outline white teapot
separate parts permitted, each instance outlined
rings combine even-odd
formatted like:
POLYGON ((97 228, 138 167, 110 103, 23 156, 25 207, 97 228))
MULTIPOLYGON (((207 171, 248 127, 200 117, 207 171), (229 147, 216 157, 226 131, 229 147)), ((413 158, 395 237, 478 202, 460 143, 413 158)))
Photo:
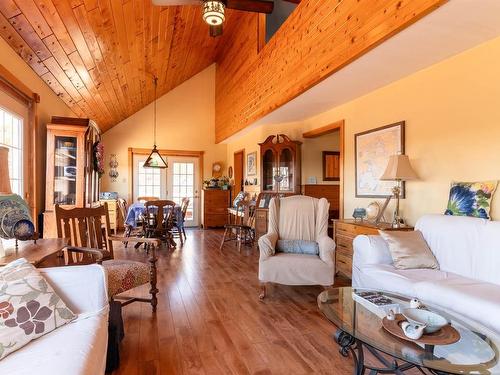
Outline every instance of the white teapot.
POLYGON ((401 323, 401 327, 406 337, 407 337, 413 340, 417 340, 421 338, 423 334, 426 327, 426 325, 416 325, 412 324, 407 321, 405 321, 401 323))

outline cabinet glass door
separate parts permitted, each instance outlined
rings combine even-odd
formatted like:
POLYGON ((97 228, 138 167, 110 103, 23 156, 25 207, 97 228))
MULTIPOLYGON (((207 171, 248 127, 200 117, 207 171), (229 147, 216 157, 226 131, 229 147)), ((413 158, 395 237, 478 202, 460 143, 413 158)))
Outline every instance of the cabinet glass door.
POLYGON ((294 188, 293 183, 293 158, 291 150, 285 147, 280 153, 279 162, 279 173, 277 173, 275 178, 279 184, 279 191, 293 191, 294 188))
POLYGON ((275 157, 274 153, 270 148, 263 154, 263 167, 262 180, 263 178, 262 185, 262 189, 265 191, 274 191, 274 173, 275 157))
POLYGON ((69 136, 55 136, 54 143, 54 195, 53 199, 54 204, 67 205, 76 205, 77 157, 77 138, 69 136))

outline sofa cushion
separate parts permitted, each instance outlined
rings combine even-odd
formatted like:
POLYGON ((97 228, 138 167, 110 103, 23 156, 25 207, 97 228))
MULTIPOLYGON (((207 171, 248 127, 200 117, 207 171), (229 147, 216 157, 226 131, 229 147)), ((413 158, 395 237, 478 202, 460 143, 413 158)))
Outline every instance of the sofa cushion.
POLYGON ((416 230, 417 231, 379 231, 380 235, 388 244, 394 264, 397 269, 438 269, 439 266, 432 252, 425 241, 420 231, 416 230))
POLYGON ((418 282, 415 285, 416 296, 427 303, 435 305, 451 312, 454 312, 472 319, 497 332, 500 332, 500 321, 498 318, 500 315, 500 286, 493 284, 467 278, 456 275, 455 277, 439 280, 430 280, 418 282))
POLYGON ((497 186, 498 181, 486 181, 484 182, 474 182, 470 183, 464 182, 455 182, 451 185, 448 205, 444 215, 469 216, 486 219, 490 219, 490 210, 492 198, 497 186))
POLYGON ((0 269, 0 360, 30 342, 73 320, 77 317, 65 304, 34 266, 22 258, 11 263, 0 269))
POLYGON ((439 263, 440 269, 470 278, 493 283, 500 285, 500 273, 497 268, 500 263, 500 253, 499 249, 500 237, 500 221, 490 221, 482 219, 468 217, 437 215, 425 215, 417 221, 415 228, 421 231, 426 241, 439 263))
POLYGON ((34 341, 0 361, 0 374, 21 375, 104 375, 105 370, 108 327, 107 312, 95 314, 84 319, 80 318, 47 334, 34 341))
POLYGON ((460 276, 445 271, 429 269, 418 269, 398 270, 392 265, 381 264, 377 265, 366 265, 359 269, 353 269, 353 285, 357 287, 376 289, 384 291, 392 292, 412 297, 416 296, 416 292, 415 287, 416 283, 423 281, 438 281, 448 279, 454 279, 460 276))
POLYGON ((321 285, 328 286, 333 284, 333 266, 324 262, 316 255, 297 254, 285 253, 276 253, 276 254, 259 263, 259 280, 262 282, 273 282, 286 285, 321 285))
POLYGON ((302 254, 319 255, 319 247, 317 241, 293 240, 277 240, 276 250, 279 252, 290 253, 302 254))

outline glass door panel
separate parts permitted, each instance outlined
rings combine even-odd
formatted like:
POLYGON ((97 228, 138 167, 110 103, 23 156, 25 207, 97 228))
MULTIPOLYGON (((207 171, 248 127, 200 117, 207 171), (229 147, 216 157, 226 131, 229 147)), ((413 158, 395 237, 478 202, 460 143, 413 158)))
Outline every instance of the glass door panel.
POLYGON ((67 136, 55 136, 54 145, 54 184, 53 188, 54 192, 53 203, 63 205, 76 205, 77 173, 77 137, 67 136))
POLYGON ((174 201, 177 205, 181 205, 183 198, 189 198, 189 205, 186 212, 185 223, 186 226, 199 226, 199 198, 198 175, 198 167, 199 159, 191 157, 169 157, 168 180, 169 189, 168 190, 168 198, 174 201))
POLYGON ((276 177, 279 183, 279 191, 291 191, 294 189, 293 182, 293 158, 291 150, 286 148, 281 151, 279 162, 279 176, 276 177))
POLYGON ((263 175, 262 187, 264 191, 270 191, 274 190, 274 175, 276 174, 275 167, 275 157, 274 153, 270 148, 263 154, 263 170, 262 177, 263 175))

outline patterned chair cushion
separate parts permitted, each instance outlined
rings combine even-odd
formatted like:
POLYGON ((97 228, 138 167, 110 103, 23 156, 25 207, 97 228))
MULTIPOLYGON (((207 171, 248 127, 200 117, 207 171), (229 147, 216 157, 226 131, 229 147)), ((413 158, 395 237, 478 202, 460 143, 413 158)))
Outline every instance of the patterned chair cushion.
POLYGON ((109 297, 112 297, 141 285, 148 283, 150 280, 150 269, 149 265, 145 263, 127 260, 109 260, 103 262, 102 265, 108 273, 108 293, 109 297))

